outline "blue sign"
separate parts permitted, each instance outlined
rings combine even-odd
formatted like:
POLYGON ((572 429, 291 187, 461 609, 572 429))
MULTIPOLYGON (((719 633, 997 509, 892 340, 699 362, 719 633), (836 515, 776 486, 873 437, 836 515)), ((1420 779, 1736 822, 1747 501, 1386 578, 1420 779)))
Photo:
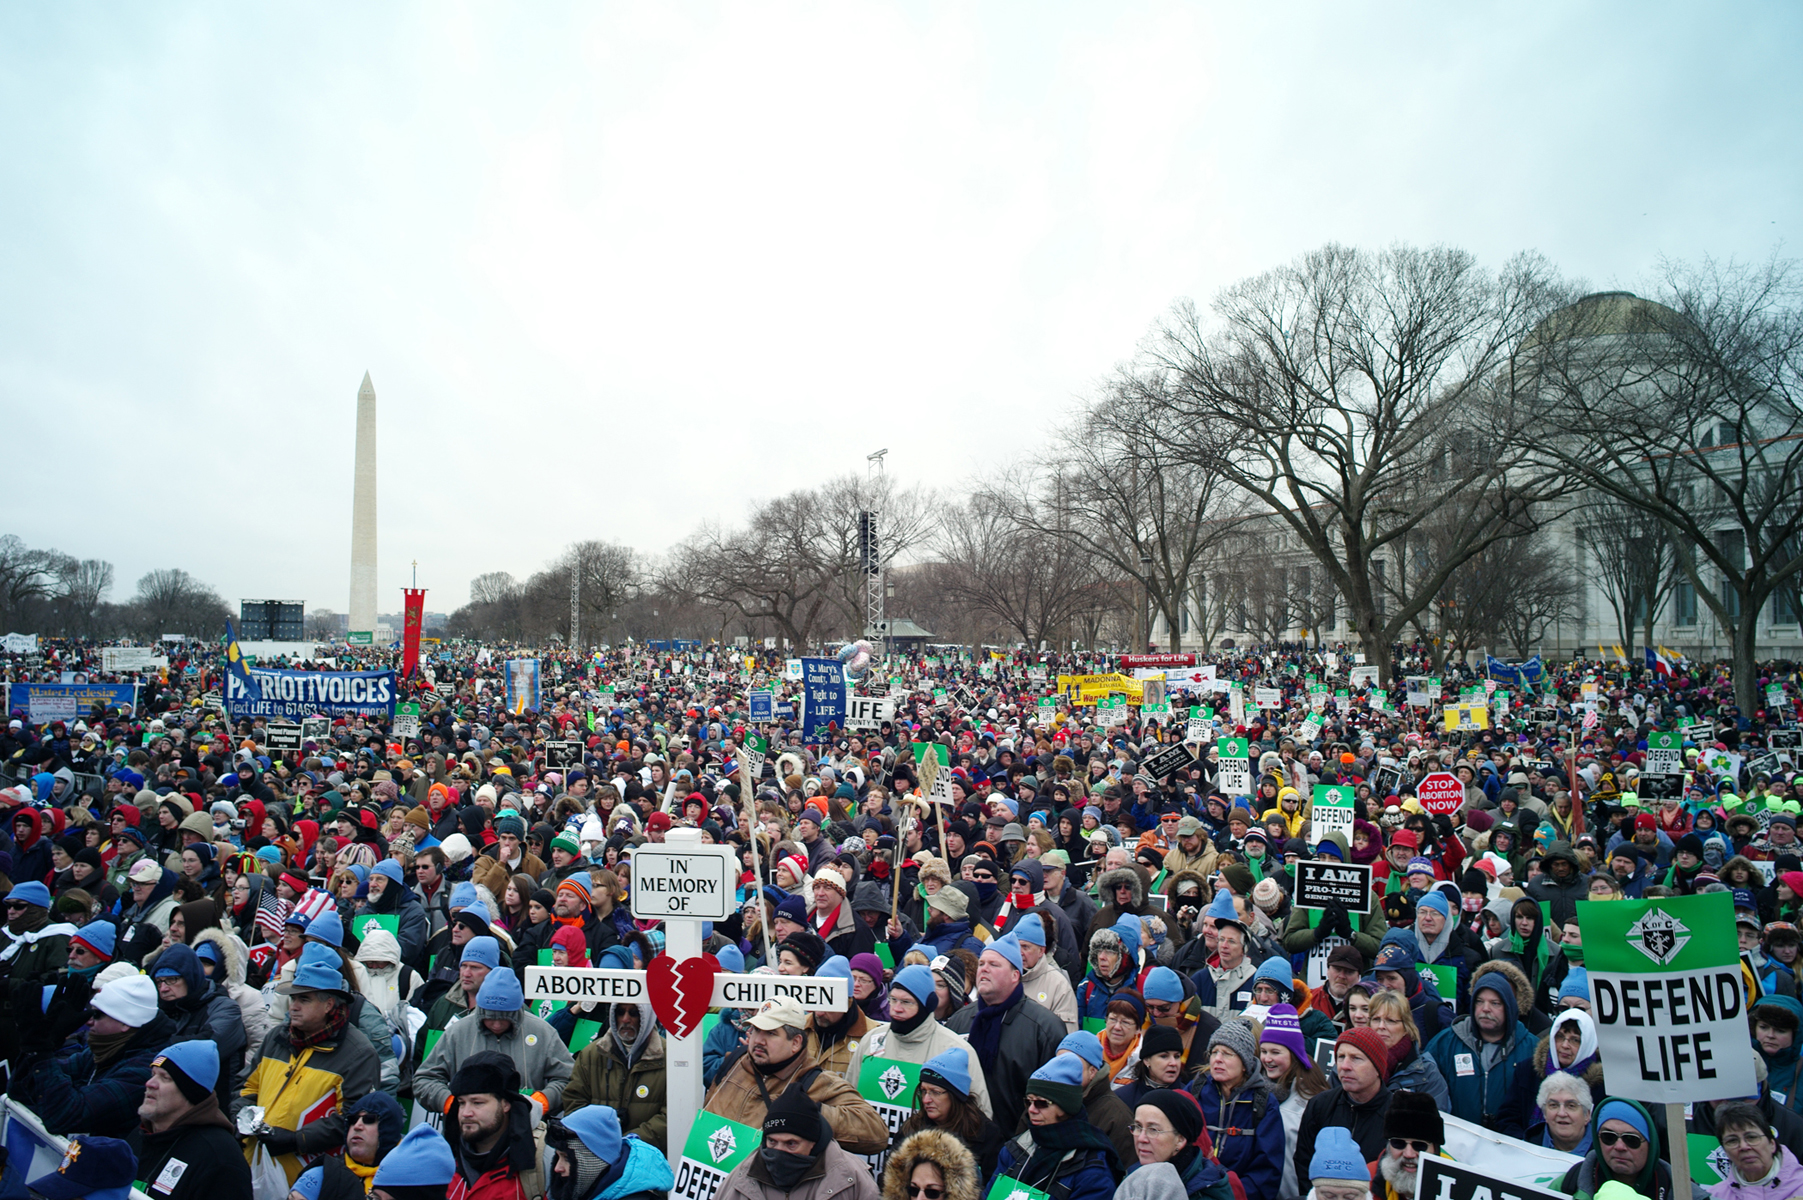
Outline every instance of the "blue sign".
POLYGON ((748 695, 749 720, 760 721, 766 722, 774 720, 774 693, 767 691, 751 691, 748 695))
POLYGON ((23 710, 32 723, 39 724, 54 720, 72 721, 86 718, 95 704, 105 707, 135 708, 137 688, 134 684, 80 683, 16 683, 11 685, 8 709, 9 713, 23 710))
POLYGON ((251 669, 248 673, 262 698, 253 700, 234 673, 228 673, 225 682, 225 705, 232 718, 249 717, 276 718, 294 721, 313 715, 362 715, 391 719, 397 698, 396 673, 391 671, 326 672, 251 669))
POLYGON ((847 693, 843 666, 837 658, 803 658, 804 718, 804 734, 811 739, 817 739, 827 734, 829 724, 843 730, 846 721, 847 693))
POLYGON ((786 703, 774 705, 774 712, 776 717, 781 718, 789 718, 794 716, 794 709, 793 705, 786 703))
POLYGON ((1510 663, 1487 655, 1486 671, 1489 676, 1500 681, 1512 682, 1518 685, 1538 684, 1542 681, 1544 670, 1540 657, 1537 655, 1519 664, 1510 663))
POLYGON ((540 689, 540 660, 534 659, 507 660, 505 676, 505 702, 508 713, 518 714, 527 710, 538 711, 541 702, 540 689))

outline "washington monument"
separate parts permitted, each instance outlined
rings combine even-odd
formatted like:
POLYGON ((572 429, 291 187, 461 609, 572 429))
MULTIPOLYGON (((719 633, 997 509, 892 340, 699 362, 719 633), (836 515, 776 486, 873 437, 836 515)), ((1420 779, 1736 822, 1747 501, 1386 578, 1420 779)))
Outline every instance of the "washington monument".
POLYGON ((377 623, 377 455, 376 396, 367 371, 358 392, 354 468, 352 547, 348 624, 350 631, 374 631, 377 623))

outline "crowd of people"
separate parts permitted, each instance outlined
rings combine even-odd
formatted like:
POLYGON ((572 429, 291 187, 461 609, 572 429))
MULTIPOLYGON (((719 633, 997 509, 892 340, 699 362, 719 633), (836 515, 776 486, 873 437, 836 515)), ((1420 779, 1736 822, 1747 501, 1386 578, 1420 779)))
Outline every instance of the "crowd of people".
MULTIPOLYGON (((734 915, 707 928, 704 949, 729 971, 844 978, 852 1001, 844 1012, 806 1012, 791 999, 717 1013, 703 1039, 704 1112, 754 1131, 759 1145, 718 1186, 729 1200, 978 1200, 1001 1181, 1056 1200, 1409 1200, 1423 1155, 1449 1154, 1447 1116, 1571 1158, 1565 1193, 1683 1200, 1660 1118, 1605 1089, 1576 903, 1727 892, 1735 914, 1759 1090, 1693 1105, 1691 1130, 1719 1139, 1728 1167, 1717 1200, 1787 1200, 1803 1178, 1797 968, 1803 883, 1794 756, 1798 680, 1775 665, 1758 682, 1772 707, 1743 714, 1722 671, 1685 664, 1672 673, 1579 661, 1503 685, 1446 666, 1445 694, 1485 690, 1487 728, 1447 734, 1439 707, 1410 706, 1402 679, 1423 667, 1406 647, 1392 664, 1394 680, 1323 704, 1320 681, 1345 687, 1353 656, 1282 648, 1216 656, 1193 722, 1095 706, 1057 680, 1112 671, 1108 659, 947 652, 874 666, 854 687, 896 699, 894 716, 869 729, 809 728, 804 691, 769 654, 726 647, 542 656, 536 706, 503 704, 506 648, 439 652, 405 687, 423 711, 407 737, 381 716, 333 715, 296 750, 271 750, 269 723, 218 711, 224 660, 202 650, 138 679, 138 702, 50 720, 15 705, 0 741, 6 767, 0 1037, 10 1096, 70 1146, 60 1171, 28 1185, 45 1196, 100 1195, 123 1179, 155 1197, 638 1200, 673 1190, 664 1033, 648 1004, 527 1003, 528 966, 646 968, 664 949, 664 929, 630 914, 634 851, 683 827, 737 851, 741 874, 734 915), (1372 867, 1369 903, 1298 904, 1295 863, 1310 858, 1372 867), (870 1062, 908 1064, 914 1078, 905 1119, 890 1121, 860 1086, 870 1062), (1250 793, 1225 793, 1218 738, 1251 743, 1250 793), (1651 733, 1684 733, 1678 785, 1647 770, 1651 733), (1428 812, 1415 786, 1436 771, 1465 785, 1455 812, 1428 812), (1320 784, 1354 789, 1350 832, 1314 812, 1320 784), (753 682, 794 703, 791 716, 753 726, 746 699, 753 682), (1188 737, 1190 758, 1152 774, 1146 760, 1188 737)), ((87 668, 97 649, 61 644, 42 662, 11 661, 14 680, 87 668)))

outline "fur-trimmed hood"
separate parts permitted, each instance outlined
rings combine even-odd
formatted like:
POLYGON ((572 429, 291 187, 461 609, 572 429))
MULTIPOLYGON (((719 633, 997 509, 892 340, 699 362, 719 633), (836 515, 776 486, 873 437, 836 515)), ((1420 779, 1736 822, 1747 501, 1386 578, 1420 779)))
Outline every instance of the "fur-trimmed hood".
POLYGON ((242 985, 246 982, 247 971, 245 958, 236 939, 228 936, 220 929, 214 928, 201 931, 194 939, 194 944, 213 943, 221 954, 226 973, 226 978, 229 982, 242 985))
POLYGON ((1525 1013, 1532 1009, 1534 1000, 1534 989, 1525 973, 1516 965, 1500 960, 1491 960, 1485 962, 1473 976, 1473 986, 1477 978, 1483 975, 1493 973, 1500 975, 1508 980, 1514 993, 1518 1013, 1525 1013))
POLYGON ((1146 882, 1141 872, 1130 865, 1103 872, 1098 881, 1097 894, 1112 905, 1114 889, 1125 883, 1132 888, 1132 902, 1135 907, 1145 904, 1146 882))
POLYGON ((924 1129, 910 1136, 891 1152, 882 1180, 882 1200, 908 1200, 907 1184, 915 1164, 923 1159, 936 1165, 944 1180, 945 1200, 979 1200, 981 1181, 978 1176, 978 1166, 970 1149, 952 1133, 937 1129, 924 1129))
MULTIPOLYGON (((1539 1038, 1532 1060, 1536 1078, 1544 1080, 1549 1053, 1551 1033, 1539 1038)), ((1603 1088, 1603 1065, 1598 1054, 1585 1069, 1581 1076, 1594 1092, 1603 1088)))

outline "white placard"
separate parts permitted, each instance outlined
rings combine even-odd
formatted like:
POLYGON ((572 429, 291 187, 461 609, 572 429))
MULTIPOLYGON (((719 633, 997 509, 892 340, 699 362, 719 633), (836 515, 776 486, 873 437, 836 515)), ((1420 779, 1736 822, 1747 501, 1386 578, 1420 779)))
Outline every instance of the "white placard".
POLYGON ((673 917, 724 922, 733 912, 737 862, 730 847, 707 845, 672 846, 647 843, 638 847, 632 854, 631 915, 636 919, 659 920, 673 917))

